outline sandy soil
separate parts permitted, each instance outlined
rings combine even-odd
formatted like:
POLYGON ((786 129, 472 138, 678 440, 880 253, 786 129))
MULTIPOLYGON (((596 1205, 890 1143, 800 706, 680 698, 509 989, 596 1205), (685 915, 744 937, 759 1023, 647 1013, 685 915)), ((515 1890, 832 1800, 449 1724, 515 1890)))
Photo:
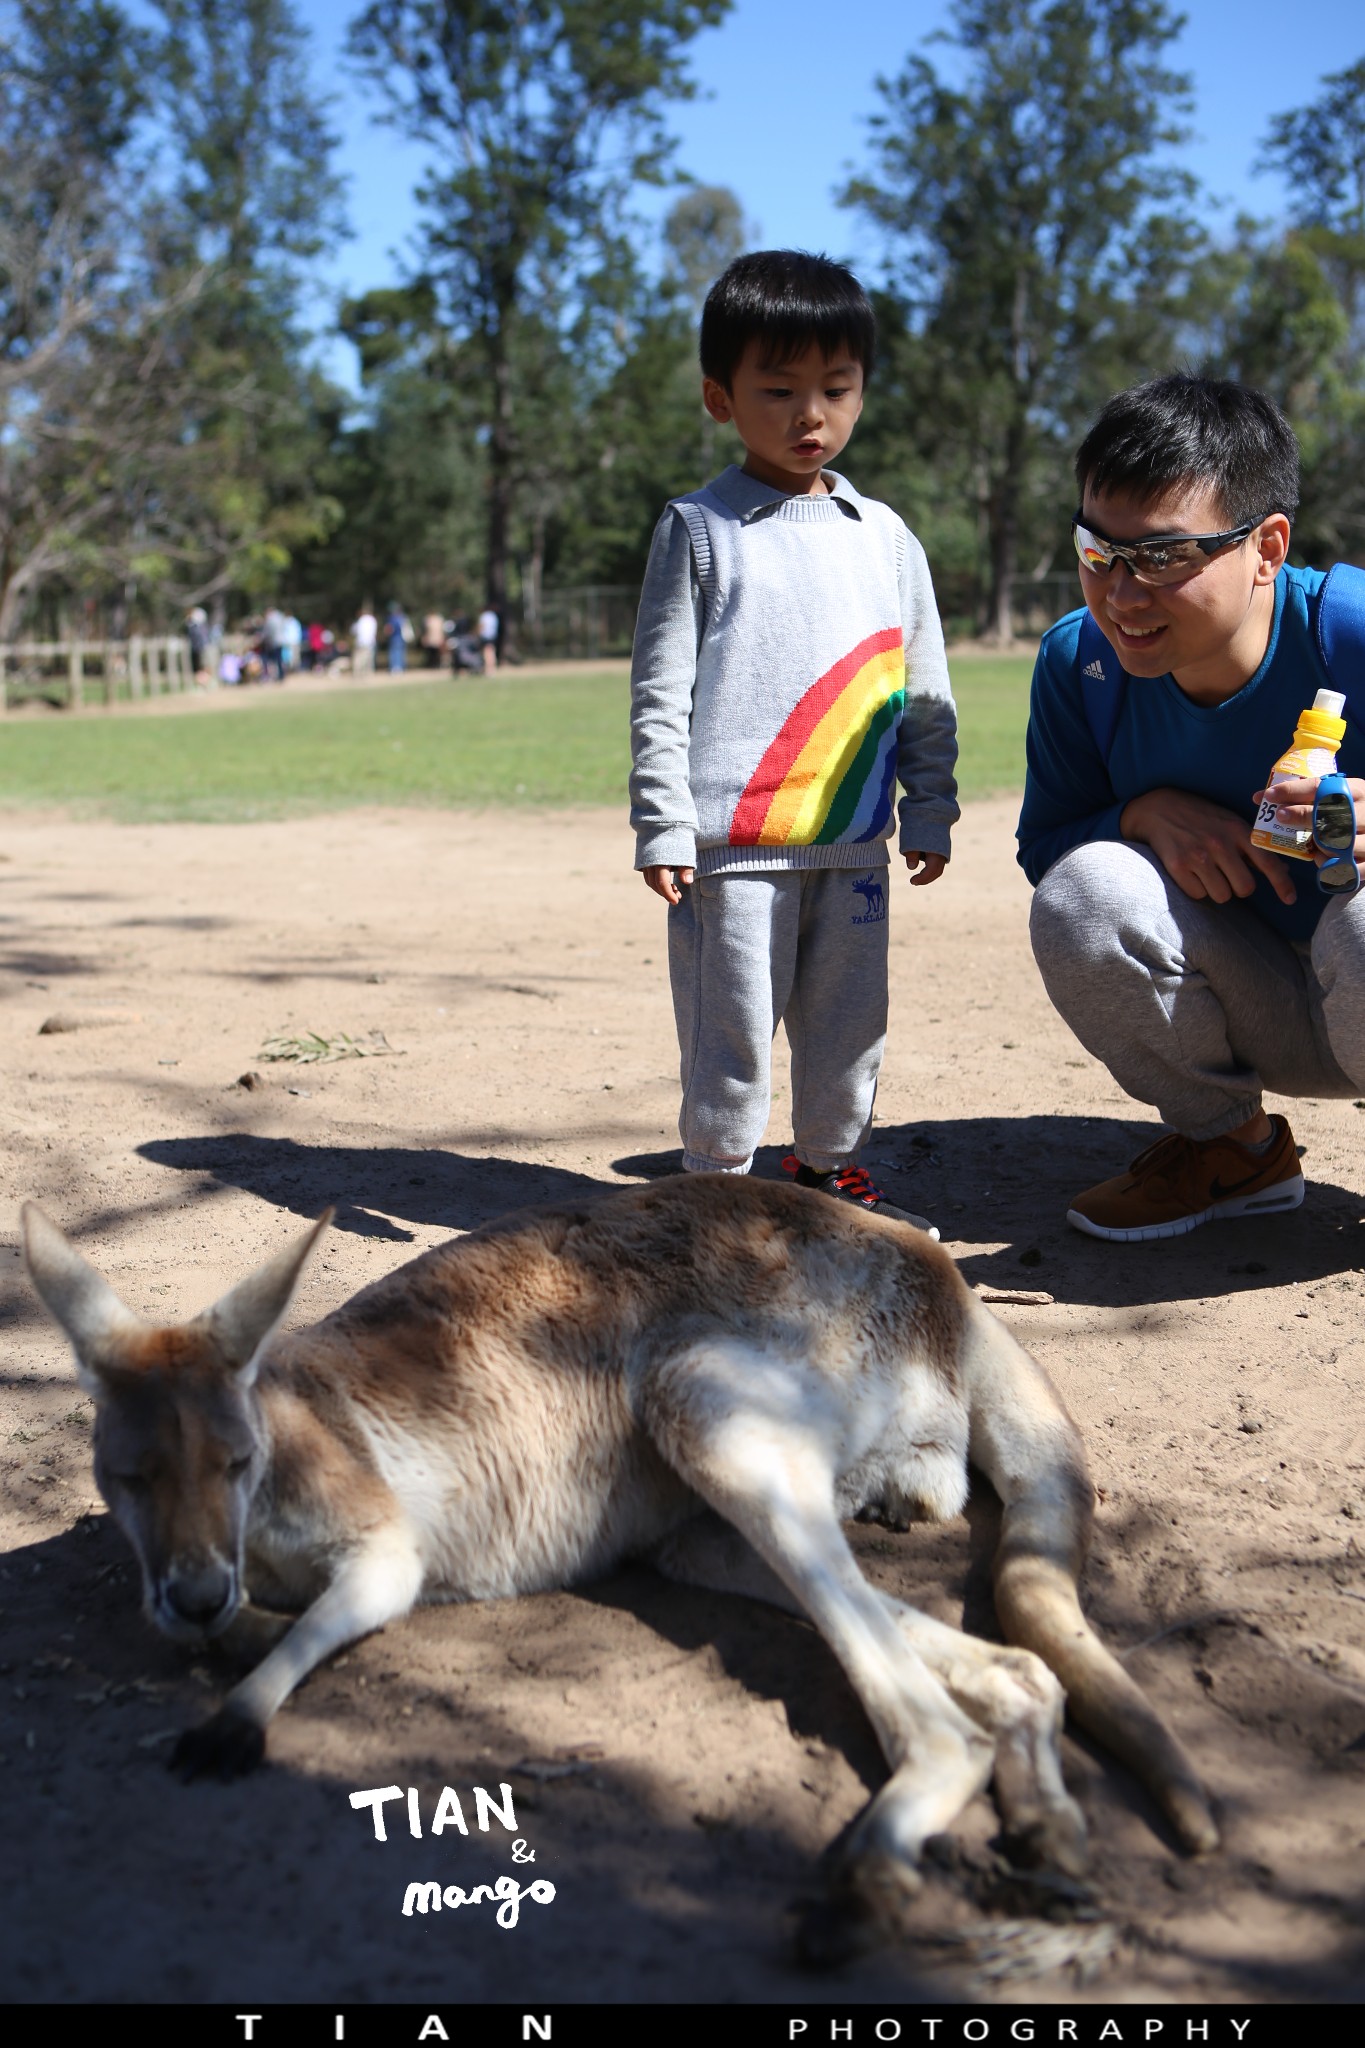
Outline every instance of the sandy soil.
MULTIPOLYGON (((980 1991, 980 1977, 931 1978, 931 1947, 864 1958, 827 1987, 795 1973, 785 1918, 817 1855, 883 1775, 871 1733, 819 1639, 797 1621, 627 1572, 579 1594, 416 1614, 317 1673, 274 1724, 270 1767, 241 1785, 179 1787, 163 1770, 168 1740, 207 1709, 223 1680, 149 1631, 123 1543, 92 1490, 88 1406, 22 1277, 13 1235, 19 1198, 42 1199, 142 1314, 190 1314, 332 1200, 339 1220, 294 1309, 306 1321, 412 1253, 513 1206, 637 1179, 674 1145, 676 1061, 663 967, 662 908, 629 872, 629 838, 617 818, 370 813, 253 827, 120 827, 12 817, 0 830, 0 1031, 8 1102, 0 1267, 0 1462, 4 1466, 0 1750, 5 1791, 3 1981, 17 1999, 905 2000, 925 1985, 980 1991), (416 1785, 427 1829, 440 1788, 503 1784, 556 1900, 500 1931, 486 1908, 405 1921, 398 1910, 409 1880, 472 1883, 510 1865, 504 1835, 376 1840, 349 1791, 416 1785), (387 1036, 393 1055, 305 1068, 262 1063, 267 1035, 304 1029, 387 1036), (40 1036, 54 1012, 83 1028, 40 1036)), ((1011 804, 970 807, 950 875, 932 891, 893 890, 893 1029, 871 1158, 895 1195, 938 1219, 972 1282, 1047 1292, 1052 1303, 999 1310, 1050 1369, 1086 1432, 1102 1503, 1086 1598, 1097 1621, 1177 1727, 1223 1807, 1226 1851, 1186 1865, 1122 1770, 1068 1737, 1067 1770, 1093 1822, 1098 1888, 1118 1943, 1089 1998, 1255 2000, 1360 1997, 1365 1744, 1365 1369, 1362 1111, 1349 1104, 1293 1106, 1311 1192, 1294 1217, 1210 1228, 1168 1247, 1105 1248, 1066 1230, 1067 1194, 1126 1162, 1153 1130, 1050 1013, 1026 949, 1027 888, 1011 860, 1011 804)), ((940 1530, 854 1533, 869 1572, 943 1616, 990 1629, 981 1517, 940 1530)), ((984 1800, 963 1823, 970 1867, 943 1880, 945 1894, 979 1879, 993 1822, 984 1800)), ((1056 1971, 987 1995, 1074 1998, 1072 1976, 1056 1971)), ((779 1085, 763 1172, 778 1172, 786 1090, 779 1085)))

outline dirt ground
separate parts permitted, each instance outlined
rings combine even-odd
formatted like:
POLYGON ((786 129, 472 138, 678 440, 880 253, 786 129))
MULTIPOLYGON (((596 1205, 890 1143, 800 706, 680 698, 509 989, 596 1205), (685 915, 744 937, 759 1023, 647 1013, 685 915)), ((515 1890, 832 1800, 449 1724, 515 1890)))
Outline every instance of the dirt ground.
MULTIPOLYGON (((1012 860, 1012 803, 969 806, 948 878, 929 891, 893 886, 892 1032, 870 1161, 896 1197, 936 1218, 970 1280, 1054 1297, 998 1310, 1051 1371, 1085 1431, 1102 1502, 1085 1595, 1096 1622, 1177 1728, 1221 1805, 1226 1849, 1186 1864, 1122 1769, 1068 1736, 1066 1770, 1091 1819, 1110 1959, 1079 1994, 1070 1970, 993 1982, 932 1944, 862 1958, 825 1985, 794 1969, 788 1911, 825 1845, 882 1779, 872 1734, 820 1640, 800 1622, 629 1571, 576 1594, 419 1612, 317 1672, 274 1724, 268 1768, 241 1784, 180 1786, 164 1770, 168 1742, 213 1703, 223 1678, 149 1630, 126 1549, 92 1489, 89 1408, 22 1275, 14 1236, 21 1197, 41 1199, 142 1315, 187 1316, 333 1201, 338 1221, 292 1312, 307 1321, 418 1250, 520 1204, 605 1190, 658 1170, 675 1143, 676 1060, 663 957, 663 909, 632 873, 620 818, 375 812, 246 827, 124 827, 17 816, 0 823, 0 1033, 7 1100, 0 1247, 0 1465, 4 1466, 0 1713, 5 1889, 0 1978, 16 2000, 905 2001, 919 1995, 1252 2002, 1361 1997, 1365 1741, 1365 1152, 1365 1112, 1349 1103, 1292 1105, 1311 1190, 1295 1216, 1208 1228, 1169 1246, 1105 1247, 1066 1229, 1068 1194, 1124 1164, 1155 1129, 1069 1037, 1044 998, 1026 946, 1027 888, 1012 860), (509 1836, 428 1832, 437 1795, 505 1784, 553 1900, 499 1930, 488 1908, 403 1919, 409 1881, 473 1884, 509 1867, 509 1836), (385 1035, 393 1053, 316 1067, 264 1063, 266 1038, 304 1030, 385 1035), (392 1784, 420 1789, 421 1842, 394 1806, 384 1845, 347 1794, 392 1784), (40 1035, 55 1014, 81 1027, 40 1035)), ((941 1616, 990 1630, 981 1515, 939 1530, 853 1532, 868 1572, 941 1616)), ((993 1822, 982 1800, 960 1831, 979 1874, 993 1822)), ((780 1077, 762 1172, 777 1174, 787 1093, 780 1077)))

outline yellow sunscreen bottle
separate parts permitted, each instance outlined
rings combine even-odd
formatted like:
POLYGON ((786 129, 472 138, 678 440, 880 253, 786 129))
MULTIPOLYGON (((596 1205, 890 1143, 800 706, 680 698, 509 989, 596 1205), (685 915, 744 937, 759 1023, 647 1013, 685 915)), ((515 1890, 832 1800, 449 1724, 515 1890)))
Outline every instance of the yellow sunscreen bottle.
POLYGON ((1251 835, 1253 845, 1293 858, 1311 860, 1314 854, 1311 828, 1295 829, 1276 820, 1275 784, 1294 778, 1317 778, 1336 771, 1336 752, 1345 734, 1344 695, 1326 690, 1318 691, 1312 707, 1300 713, 1291 746, 1272 767, 1251 835))

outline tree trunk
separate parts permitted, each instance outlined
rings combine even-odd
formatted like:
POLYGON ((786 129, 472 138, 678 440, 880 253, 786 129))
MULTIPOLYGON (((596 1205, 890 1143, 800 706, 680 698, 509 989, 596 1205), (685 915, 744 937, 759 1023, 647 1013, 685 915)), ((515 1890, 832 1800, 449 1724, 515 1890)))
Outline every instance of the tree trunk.
POLYGON ((490 426, 486 581, 487 599, 502 621, 501 655, 508 652, 513 633, 508 612, 508 566, 512 492, 512 407, 511 368, 507 351, 507 309, 500 309, 491 339, 491 365, 494 401, 490 426))
MULTIPOLYGON (((1011 452, 1007 452, 1006 465, 995 494, 992 510, 991 554, 990 637, 1001 647, 1009 647, 1013 641, 1011 582, 1016 570, 1018 546, 1017 513, 1019 478, 1011 452)), ((1011 431, 1010 442, 1015 438, 1011 431)))
POLYGON ((523 611, 533 651, 538 659, 543 653, 544 632, 541 605, 545 548, 546 518, 544 495, 542 491, 537 493, 532 520, 532 538, 531 551, 523 575, 523 611))
POLYGON ((0 643, 6 643, 14 637, 14 626, 16 621, 18 592, 14 590, 14 574, 11 550, 6 545, 0 552, 0 643))
POLYGON ((1028 449, 1028 415, 1032 378, 1031 350, 1029 345, 1027 276, 1022 263, 1016 273, 1012 307, 1009 370, 1012 383, 1012 403, 1006 436, 1004 462, 994 498, 991 543, 991 596, 992 638, 1003 648, 1013 644, 1011 585, 1018 562, 1018 510, 1028 449))
POLYGON ((983 453, 978 456, 975 467, 977 548, 974 575, 973 607, 976 633, 984 639, 992 630, 992 618, 989 608, 990 593, 987 587, 985 566, 991 558, 992 500, 988 457, 983 453))
POLYGON ((32 575, 33 557, 29 556, 15 568, 11 557, 5 561, 3 583, 0 583, 0 643, 7 643, 18 637, 18 631, 25 605, 30 597, 34 580, 32 575))

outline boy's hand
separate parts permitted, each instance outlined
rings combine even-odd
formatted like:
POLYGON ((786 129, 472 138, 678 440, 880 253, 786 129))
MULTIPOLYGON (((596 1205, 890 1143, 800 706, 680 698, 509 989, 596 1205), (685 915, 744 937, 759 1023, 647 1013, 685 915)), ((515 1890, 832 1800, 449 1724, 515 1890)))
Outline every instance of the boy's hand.
POLYGON ((907 867, 911 872, 912 887, 931 884, 941 877, 947 864, 946 856, 907 849, 904 854, 907 867), (921 869, 919 873, 914 872, 917 868, 921 869))
POLYGON ((694 870, 690 867, 655 866, 647 866, 641 871, 647 887, 662 897, 672 906, 681 902, 681 886, 690 885, 694 879, 694 870))

